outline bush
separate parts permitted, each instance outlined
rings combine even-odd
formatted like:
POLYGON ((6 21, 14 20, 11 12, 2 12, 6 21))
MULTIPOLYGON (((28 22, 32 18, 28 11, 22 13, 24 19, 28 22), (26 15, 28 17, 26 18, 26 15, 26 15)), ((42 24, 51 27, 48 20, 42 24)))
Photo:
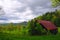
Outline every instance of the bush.
POLYGON ((35 20, 31 20, 30 22, 29 20, 28 26, 29 30, 29 34, 32 35, 42 35, 47 32, 45 31, 47 30, 44 30, 43 26, 40 24, 35 20))

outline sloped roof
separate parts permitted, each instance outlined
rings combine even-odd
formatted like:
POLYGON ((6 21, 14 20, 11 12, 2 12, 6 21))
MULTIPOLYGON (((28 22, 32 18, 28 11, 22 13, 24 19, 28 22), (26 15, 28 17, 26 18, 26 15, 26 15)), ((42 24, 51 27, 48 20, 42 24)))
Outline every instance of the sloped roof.
POLYGON ((52 23, 53 22, 43 20, 38 20, 38 22, 44 26, 47 30, 53 30, 58 28, 52 23))

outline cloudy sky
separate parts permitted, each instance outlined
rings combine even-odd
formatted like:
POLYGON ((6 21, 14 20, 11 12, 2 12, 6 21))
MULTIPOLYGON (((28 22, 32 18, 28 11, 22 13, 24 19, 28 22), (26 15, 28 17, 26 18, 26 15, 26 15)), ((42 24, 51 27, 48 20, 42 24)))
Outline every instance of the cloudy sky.
POLYGON ((11 23, 9 22, 17 23, 30 20, 36 17, 37 16, 41 15, 46 12, 51 11, 55 10, 53 9, 55 8, 52 8, 50 0, 0 0, 0 23, 11 23), (2 9, 1 10, 1 8, 2 8, 2 9))

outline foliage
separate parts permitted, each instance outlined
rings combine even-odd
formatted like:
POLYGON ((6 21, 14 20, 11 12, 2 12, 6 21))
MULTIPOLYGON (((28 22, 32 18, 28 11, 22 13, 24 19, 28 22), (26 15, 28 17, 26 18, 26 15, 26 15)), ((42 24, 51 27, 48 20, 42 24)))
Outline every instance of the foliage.
POLYGON ((59 6, 60 6, 60 0, 51 0, 52 2, 52 6, 56 7, 59 6))
POLYGON ((25 26, 18 24, 20 23, 16 24, 10 23, 9 24, 5 24, 4 26, 4 24, 0 25, 0 32, 7 33, 15 34, 22 35, 28 35, 28 30, 25 26))
POLYGON ((42 28, 42 26, 37 22, 35 21, 38 20, 45 20, 53 22, 57 27, 60 27, 60 11, 57 10, 53 12, 48 12, 46 13, 41 16, 39 16, 35 18, 28 22, 28 26, 26 26, 30 29, 29 30, 28 29, 29 33, 33 35, 33 34, 37 35, 36 34, 40 35, 38 34, 43 34, 43 32, 46 33, 46 30, 42 28))
POLYGON ((43 16, 38 16, 37 19, 39 20, 47 20, 52 22, 58 27, 60 27, 60 10, 57 10, 53 12, 48 12, 42 15, 43 16), (40 19, 40 18, 41 18, 42 19, 40 19))
POLYGON ((42 26, 37 22, 36 23, 36 19, 32 19, 32 20, 28 22, 29 34, 32 35, 41 35, 46 32, 42 26))

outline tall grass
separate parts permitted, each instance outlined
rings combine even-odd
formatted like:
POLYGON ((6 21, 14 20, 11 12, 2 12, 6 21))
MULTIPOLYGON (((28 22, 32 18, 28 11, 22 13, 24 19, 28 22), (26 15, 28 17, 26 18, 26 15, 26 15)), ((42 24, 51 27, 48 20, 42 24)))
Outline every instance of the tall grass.
POLYGON ((0 40, 60 40, 60 34, 54 35, 50 35, 38 36, 22 36, 15 34, 16 35, 12 34, 9 34, 0 32, 0 40))
POLYGON ((29 29, 26 29, 23 27, 18 26, 14 27, 9 26, 11 27, 5 26, 7 27, 0 27, 0 40, 60 40, 60 27, 58 27, 58 33, 59 34, 55 35, 50 34, 52 35, 46 35, 36 36, 32 36, 26 35, 26 34, 28 30, 29 29))

